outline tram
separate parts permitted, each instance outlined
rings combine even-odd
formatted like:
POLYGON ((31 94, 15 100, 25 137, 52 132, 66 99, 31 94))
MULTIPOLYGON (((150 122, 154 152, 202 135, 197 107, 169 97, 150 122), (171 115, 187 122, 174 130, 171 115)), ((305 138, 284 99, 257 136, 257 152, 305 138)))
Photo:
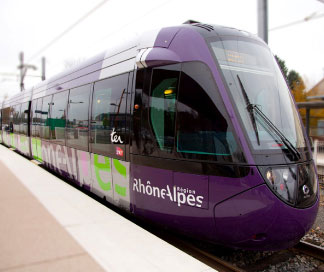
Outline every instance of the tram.
POLYGON ((247 32, 227 27, 188 22, 179 26, 163 28, 143 34, 140 38, 106 51, 78 66, 3 101, 1 108, 1 140, 4 145, 14 148, 25 156, 37 160, 53 171, 85 188, 135 216, 198 239, 235 248, 259 250, 275 250, 293 246, 309 231, 316 217, 319 201, 317 176, 308 141, 292 96, 276 61, 268 47, 261 39, 247 32))

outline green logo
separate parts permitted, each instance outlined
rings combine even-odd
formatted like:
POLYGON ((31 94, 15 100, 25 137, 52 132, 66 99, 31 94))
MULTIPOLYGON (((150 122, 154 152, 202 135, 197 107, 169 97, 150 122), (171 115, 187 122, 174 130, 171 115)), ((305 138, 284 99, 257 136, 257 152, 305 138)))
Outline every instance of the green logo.
POLYGON ((110 173, 111 171, 110 162, 108 157, 104 157, 104 163, 99 163, 98 160, 98 155, 96 154, 94 154, 94 167, 96 178, 100 187, 105 191, 107 191, 111 190, 111 181, 105 182, 101 179, 100 172, 101 171, 107 172, 110 173))

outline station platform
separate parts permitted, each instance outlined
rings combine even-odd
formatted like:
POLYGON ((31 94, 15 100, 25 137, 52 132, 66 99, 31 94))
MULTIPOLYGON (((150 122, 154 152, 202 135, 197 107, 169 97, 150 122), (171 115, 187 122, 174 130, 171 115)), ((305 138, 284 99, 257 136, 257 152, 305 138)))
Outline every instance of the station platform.
POLYGON ((136 225, 33 163, 0 144, 0 271, 20 272, 27 271, 107 271, 115 272, 138 271, 184 271, 207 272, 215 270, 136 225))

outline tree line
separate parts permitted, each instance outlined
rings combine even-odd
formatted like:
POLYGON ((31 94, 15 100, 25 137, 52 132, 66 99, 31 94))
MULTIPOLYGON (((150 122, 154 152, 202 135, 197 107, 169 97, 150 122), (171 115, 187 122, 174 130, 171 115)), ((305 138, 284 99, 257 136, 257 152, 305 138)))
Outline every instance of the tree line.
POLYGON ((304 82, 302 78, 299 73, 294 70, 289 70, 286 65, 284 60, 280 59, 276 54, 275 57, 287 82, 292 93, 297 103, 298 102, 306 101, 305 86, 304 82))

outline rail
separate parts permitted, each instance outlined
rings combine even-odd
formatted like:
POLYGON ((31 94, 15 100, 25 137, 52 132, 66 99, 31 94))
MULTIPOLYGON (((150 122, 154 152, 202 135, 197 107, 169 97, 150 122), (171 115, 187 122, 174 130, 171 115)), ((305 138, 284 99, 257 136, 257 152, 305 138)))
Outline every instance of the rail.
MULTIPOLYGON (((234 265, 229 262, 225 261, 219 257, 205 250, 198 247, 192 243, 182 239, 177 238, 173 236, 172 235, 171 241, 172 239, 172 244, 173 244, 178 248, 189 254, 202 262, 215 269, 219 272, 245 272, 246 270, 240 268, 234 265)), ((170 239, 170 236, 168 236, 168 239, 170 239)))
MULTIPOLYGON (((175 245, 179 248, 201 261, 213 268, 221 272, 226 272, 224 271, 233 272, 244 272, 261 271, 269 269, 269 265, 272 265, 278 263, 285 263, 290 259, 297 255, 306 255, 318 260, 324 262, 324 248, 320 247, 304 241, 300 241, 297 245, 289 249, 277 251, 267 257, 257 260, 243 267, 238 267, 229 262, 224 260, 210 252, 184 240, 177 239, 175 245)), ((173 242, 175 240, 172 238, 173 242)))
POLYGON ((297 245, 292 248, 292 251, 297 251, 309 256, 310 256, 319 260, 324 261, 324 248, 320 247, 310 243, 304 241, 300 241, 297 245))

